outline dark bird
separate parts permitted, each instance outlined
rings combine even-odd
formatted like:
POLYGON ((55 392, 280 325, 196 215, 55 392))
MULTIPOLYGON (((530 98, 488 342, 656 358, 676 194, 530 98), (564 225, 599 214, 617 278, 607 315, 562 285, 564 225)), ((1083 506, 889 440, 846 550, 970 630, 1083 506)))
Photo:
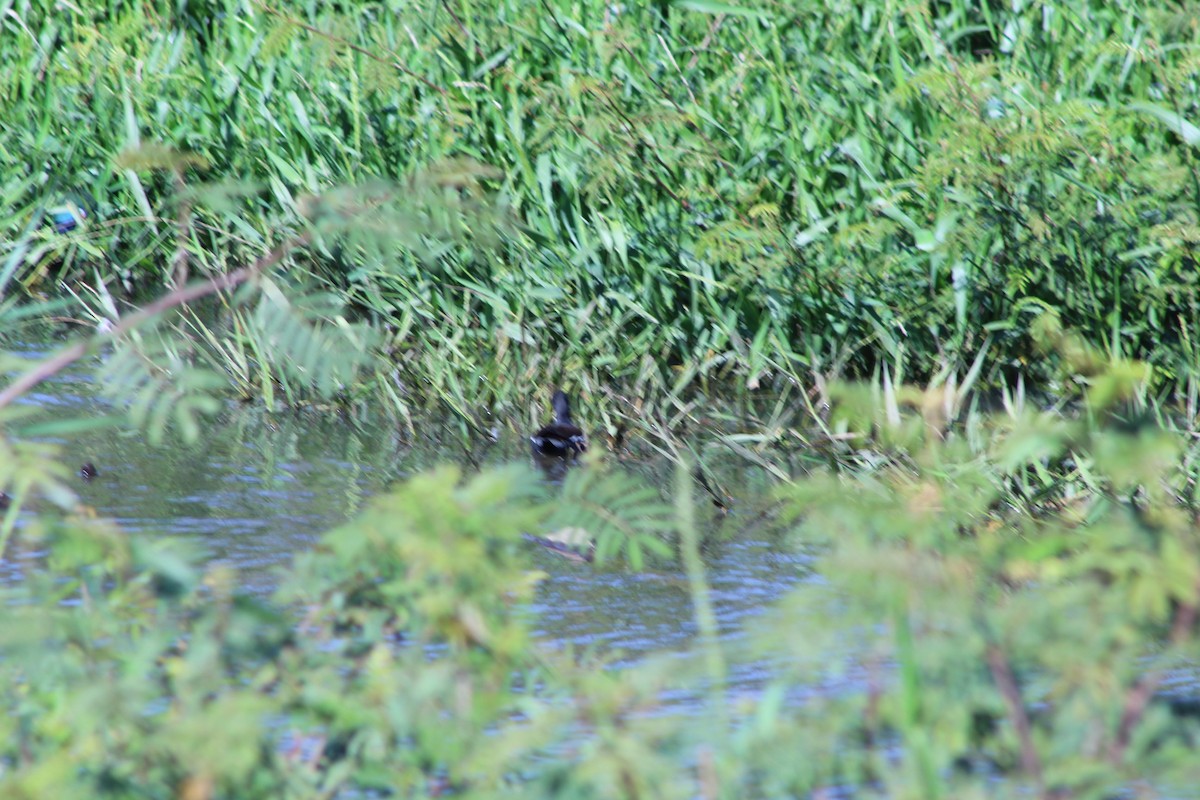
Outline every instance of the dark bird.
POLYGON ((90 481, 99 475, 98 470, 92 462, 86 462, 80 467, 79 474, 86 481, 90 481))
POLYGON ((573 423, 568 398, 561 390, 556 390, 553 396, 552 405, 555 415, 554 422, 542 428, 530 437, 531 447, 534 457, 571 459, 588 449, 585 433, 573 423))

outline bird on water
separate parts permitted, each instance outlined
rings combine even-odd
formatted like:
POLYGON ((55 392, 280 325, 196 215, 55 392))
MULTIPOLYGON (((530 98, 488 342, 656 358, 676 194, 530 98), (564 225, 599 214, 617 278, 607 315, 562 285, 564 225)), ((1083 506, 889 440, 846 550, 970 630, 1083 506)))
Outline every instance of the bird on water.
POLYGON ((533 455, 545 458, 560 458, 569 459, 575 457, 587 450, 587 441, 584 432, 573 423, 569 401, 564 391, 556 390, 552 399, 552 406, 554 413, 554 421, 542 428, 529 438, 533 455))
MULTIPOLYGON (((587 442, 585 434, 573 421, 568 397, 562 390, 555 390, 552 399, 554 420, 530 436, 531 449, 535 465, 542 469, 551 483, 561 483, 579 455, 587 450, 587 442)), ((569 560, 590 562, 594 555, 594 544, 588 539, 587 532, 578 528, 565 528, 550 535, 542 536, 526 534, 526 538, 569 560)))

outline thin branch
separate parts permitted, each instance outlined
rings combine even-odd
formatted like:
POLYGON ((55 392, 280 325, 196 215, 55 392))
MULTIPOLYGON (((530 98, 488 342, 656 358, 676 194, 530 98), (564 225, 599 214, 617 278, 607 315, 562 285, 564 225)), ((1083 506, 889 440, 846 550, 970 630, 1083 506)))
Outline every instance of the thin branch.
MULTIPOLYGON (((172 259, 172 289, 180 289, 186 284, 188 275, 188 238, 190 234, 192 205, 190 200, 185 198, 180 205, 177 227, 176 249, 172 259)), ((185 185, 182 170, 177 168, 174 172, 174 181, 176 193, 179 197, 184 198, 185 185)))
POLYGON ((1022 700, 1019 687, 1008 661, 998 645, 989 642, 986 649, 986 659, 994 681, 1002 696, 1018 736, 1020 745, 1022 770, 1035 781, 1038 798, 1047 798, 1040 758, 1034 746, 1030 721, 1022 700))
POLYGON ((270 6, 261 0, 255 0, 255 4, 259 6, 265 13, 278 17, 310 33, 341 45, 375 61, 389 65, 406 75, 418 81, 446 97, 449 91, 406 67, 401 63, 400 56, 393 51, 387 50, 392 59, 382 58, 366 48, 355 44, 347 40, 308 24, 284 12, 270 6))
POLYGON ((291 251, 308 243, 312 238, 310 233, 306 233, 279 246, 250 265, 196 284, 175 290, 123 317, 105 333, 69 346, 23 375, 0 392, 0 409, 5 407, 40 383, 55 375, 90 352, 94 345, 107 338, 115 338, 169 310, 207 296, 235 287, 256 276, 263 270, 278 263, 291 251))
MULTIPOLYGON (((1122 761, 1131 742, 1134 730, 1142 718, 1154 694, 1157 690, 1164 676, 1163 670, 1156 669, 1147 672, 1131 687, 1126 698, 1114 740, 1109 750, 1109 761, 1115 765, 1122 761)), ((1178 646, 1189 638, 1196 622, 1198 609, 1196 600, 1186 603, 1181 603, 1176 609, 1170 635, 1171 646, 1178 646)), ((1196 595, 1200 595, 1200 582, 1194 589, 1196 595)))
POLYGON ((472 43, 477 57, 482 59, 484 54, 477 41, 472 35, 460 18, 454 11, 447 0, 442 0, 442 5, 463 34, 464 38, 472 43))

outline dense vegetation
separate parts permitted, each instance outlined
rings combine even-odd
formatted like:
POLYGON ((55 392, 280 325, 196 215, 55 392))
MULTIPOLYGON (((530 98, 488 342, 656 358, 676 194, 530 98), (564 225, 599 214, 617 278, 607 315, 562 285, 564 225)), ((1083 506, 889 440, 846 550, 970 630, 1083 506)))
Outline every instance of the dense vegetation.
POLYGON ((19 798, 486 797, 1179 797, 1197 785, 1195 679, 1200 578, 1195 417, 1200 398, 1196 267, 1200 16, 1186 3, 759 2, 746 8, 715 2, 269 2, 265 0, 0 1, 0 336, 19 336, 30 321, 68 323, 67 342, 41 359, 3 357, 11 381, 0 391, 2 555, 33 567, 5 585, 0 654, 0 795, 19 798), (235 396, 266 405, 384 406, 410 431, 422 411, 469 437, 540 417, 547 384, 566 382, 617 450, 635 434, 678 464, 673 506, 605 460, 599 435, 590 462, 551 492, 525 471, 442 469, 411 478, 295 561, 276 597, 259 599, 179 544, 133 537, 76 505, 60 443, 88 424, 28 403, 30 390, 71 364, 95 365, 96 387, 154 442, 200 437, 208 415, 235 396), (604 569, 681 563, 695 611, 696 658, 609 669, 602 656, 547 652, 518 608, 538 583, 523 536, 583 529, 604 569), (701 508, 741 515, 712 462, 718 449, 779 483, 765 514, 793 545, 815 551, 823 580, 784 599, 744 638, 777 668, 760 695, 733 699, 723 685, 731 652, 719 645, 704 572, 701 508), (658 708, 666 688, 707 698, 699 722, 658 708), (1164 692, 1166 678, 1181 675, 1191 694, 1164 692))
MULTIPOLYGON (((131 537, 86 515, 44 519, 23 534, 41 554, 26 580, 5 587, 6 621, 0 628, 0 793, 11 798, 317 798, 362 796, 755 798, 864 796, 895 797, 1176 798, 1190 796, 1200 775, 1195 753, 1200 730, 1194 695, 1200 577, 1194 449, 1153 424, 1131 425, 1121 411, 1136 400, 1125 370, 1097 375, 1114 389, 1087 397, 1090 423, 1032 411, 1017 400, 1000 416, 972 415, 960 432, 945 432, 935 415, 895 411, 896 397, 877 402, 853 387, 835 387, 834 417, 848 434, 874 428, 878 446, 865 448, 866 435, 845 438, 841 469, 818 472, 779 490, 784 517, 799 517, 795 543, 821 553, 816 566, 825 579, 794 591, 737 639, 719 643, 698 540, 690 474, 679 470, 673 526, 695 610, 696 652, 613 669, 603 653, 581 654, 541 646, 518 606, 538 584, 522 534, 556 524, 586 489, 575 484, 564 504, 521 469, 489 470, 468 478, 450 467, 413 478, 297 559, 271 603, 243 594, 228 567, 205 567, 178 544, 131 537), (761 692, 727 694, 724 680, 733 659, 760 658, 773 669, 761 692), (691 716, 662 708, 667 691, 706 698, 691 716)), ((671 513, 644 496, 631 520, 644 536, 671 513)), ((567 481, 616 485, 628 479, 580 468, 567 481)), ((612 517, 629 509, 616 499, 612 517)))
MULTIPOLYGON (((1152 385, 1194 393, 1197 329, 1194 250, 1200 189, 1195 147, 1197 21, 1188 7, 1167 3, 764 3, 742 8, 703 1, 640 4, 487 2, 462 4, 219 1, 63 3, 16 0, 4 3, 4 70, 0 84, 4 260, 0 284, 9 296, 57 294, 75 285, 95 317, 113 317, 125 292, 154 294, 188 276, 227 274, 285 242, 300 244, 273 263, 272 279, 305 296, 305 318, 370 321, 379 335, 366 373, 400 411, 438 399, 473 419, 481 405, 507 411, 535 385, 566 376, 589 391, 647 400, 685 395, 718 376, 725 387, 902 369, 919 380, 963 372, 982 354, 984 384, 1052 379, 1029 337, 1030 324, 1046 309, 1111 356, 1136 354, 1156 369, 1152 385), (70 199, 92 212, 87 226, 65 236, 42 224, 46 211, 70 199)), ((250 395, 305 399, 268 344, 270 325, 248 313, 218 320, 215 337, 190 326, 193 345, 250 395)))

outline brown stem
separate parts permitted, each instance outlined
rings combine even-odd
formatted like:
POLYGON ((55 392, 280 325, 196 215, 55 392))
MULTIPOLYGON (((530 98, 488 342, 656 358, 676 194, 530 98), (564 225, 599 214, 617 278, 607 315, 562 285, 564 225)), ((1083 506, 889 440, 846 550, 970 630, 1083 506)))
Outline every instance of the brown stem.
POLYGON ((1040 758, 1033 744, 1031 724, 1020 694, 1020 690, 1010 665, 998 645, 989 642, 986 651, 986 659, 994 681, 1002 696, 1017 733, 1020 745, 1022 770, 1035 781, 1038 798, 1047 798, 1040 758))
POLYGON ((697 754, 697 766, 700 797, 704 800, 716 800, 720 795, 720 782, 712 750, 707 747, 702 747, 697 754))
MULTIPOLYGON (((183 287, 186 283, 188 275, 188 256, 187 239, 190 231, 191 217, 191 205, 190 200, 182 199, 179 210, 179 214, 175 252, 172 259, 172 288, 177 290, 183 287)), ((185 187, 182 171, 176 170, 174 176, 175 187, 178 196, 183 198, 185 187)))
POLYGON ((454 22, 462 32, 465 39, 472 42, 477 57, 482 59, 484 55, 482 50, 462 21, 452 8, 447 0, 442 0, 442 5, 454 22))
MULTIPOLYGON (((1126 697, 1121 716, 1113 742, 1109 750, 1109 761, 1115 765, 1122 761, 1131 741, 1134 730, 1144 714, 1163 677, 1163 670, 1157 669, 1145 673, 1130 689, 1126 697)), ((1181 603, 1176 609, 1170 634, 1170 643, 1174 646, 1181 644, 1190 636, 1197 619, 1197 604, 1195 600, 1187 603, 1181 603)), ((1193 591, 1200 596, 1200 581, 1193 591)))
POLYGON ((264 12, 277 17, 310 33, 341 45, 377 62, 388 64, 399 71, 445 96, 448 94, 447 90, 406 67, 401 63, 400 56, 394 52, 388 50, 391 60, 382 58, 369 50, 304 22, 268 5, 260 0, 255 0, 255 4, 259 6, 264 12))
MULTIPOLYGON (((119 320, 104 336, 114 338, 173 308, 236 286, 254 277, 264 269, 279 262, 292 250, 308 243, 312 234, 306 233, 281 245, 249 266, 221 275, 200 283, 174 290, 119 320)), ((53 376, 88 353, 94 344, 104 337, 96 336, 69 346, 23 375, 0 392, 0 410, 37 385, 53 376)))
POLYGON ((716 33, 723 23, 726 15, 722 14, 717 14, 710 26, 705 38, 695 50, 686 68, 690 71, 695 68, 701 53, 707 49, 716 33))
POLYGON ((865 748, 869 753, 874 750, 879 729, 880 712, 879 710, 883 693, 883 689, 880 679, 880 666, 878 657, 871 657, 866 665, 867 671, 867 697, 863 715, 864 736, 865 748))

